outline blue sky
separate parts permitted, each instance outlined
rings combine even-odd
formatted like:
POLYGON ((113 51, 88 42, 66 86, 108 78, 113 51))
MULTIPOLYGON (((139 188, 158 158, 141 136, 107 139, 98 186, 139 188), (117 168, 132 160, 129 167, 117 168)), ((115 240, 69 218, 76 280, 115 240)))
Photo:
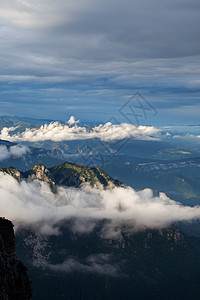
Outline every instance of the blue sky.
POLYGON ((0 21, 0 115, 16 115, 43 118, 67 120, 71 114, 82 120, 88 120, 105 122, 113 117, 120 122, 124 122, 124 117, 120 112, 120 108, 138 91, 157 112, 156 116, 152 110, 148 110, 146 117, 142 116, 138 119, 140 124, 155 125, 195 124, 199 123, 200 103, 200 41, 199 37, 200 19, 200 0, 147 0, 87 0, 67 1, 39 0, 35 2, 28 0, 1 0, 0 21))

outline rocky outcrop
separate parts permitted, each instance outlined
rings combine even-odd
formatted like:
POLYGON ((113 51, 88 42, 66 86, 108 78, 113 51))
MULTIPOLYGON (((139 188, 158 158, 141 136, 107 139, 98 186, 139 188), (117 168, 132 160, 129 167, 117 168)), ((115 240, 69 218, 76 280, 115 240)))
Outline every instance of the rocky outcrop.
POLYGON ((38 163, 32 168, 25 172, 21 172, 15 168, 11 167, 0 168, 0 172, 10 175, 19 181, 24 179, 27 180, 31 178, 32 180, 37 179, 44 182, 48 183, 53 192, 56 192, 57 185, 77 187, 78 188, 81 184, 86 183, 90 184, 93 187, 103 186, 104 188, 108 187, 113 188, 117 186, 124 186, 124 184, 118 180, 116 180, 109 176, 106 172, 99 168, 94 168, 90 167, 82 166, 75 164, 66 162, 61 164, 60 164, 50 168, 46 168, 42 163, 38 163))
POLYGON ((8 220, 0 217, 0 300, 30 300, 32 297, 32 293, 31 282, 29 277, 27 273, 26 267, 23 265, 21 261, 17 259, 16 254, 15 236, 14 235, 13 224, 8 220))
POLYGON ((21 180, 21 174, 19 170, 13 167, 9 166, 8 167, 2 168, 0 168, 0 172, 4 173, 5 175, 7 174, 11 176, 19 181, 21 180))

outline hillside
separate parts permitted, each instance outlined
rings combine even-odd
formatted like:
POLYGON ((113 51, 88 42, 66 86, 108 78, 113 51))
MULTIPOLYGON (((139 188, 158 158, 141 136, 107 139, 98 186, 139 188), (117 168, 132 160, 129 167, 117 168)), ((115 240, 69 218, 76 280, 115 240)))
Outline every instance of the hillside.
POLYGON ((34 299, 41 300, 47 298, 51 300, 58 299, 88 300, 99 299, 103 300, 142 299, 163 299, 167 300, 176 299, 185 300, 190 298, 195 299, 199 299, 200 295, 200 287, 199 283, 200 271, 200 240, 189 238, 177 228, 173 226, 167 229, 156 231, 148 230, 131 234, 127 234, 125 228, 120 239, 105 239, 100 236, 101 225, 93 232, 89 234, 76 234, 70 229, 71 223, 64 223, 62 226, 62 232, 60 236, 43 237, 37 233, 25 231, 18 235, 17 239, 18 243, 18 255, 25 260, 33 280, 34 295, 34 299))
POLYGON ((116 180, 109 176, 106 172, 99 168, 81 166, 76 164, 66 162, 61 164, 60 164, 50 168, 46 168, 43 164, 38 163, 32 168, 24 172, 22 172, 15 168, 10 166, 8 167, 0 168, 0 172, 3 172, 4 174, 8 174, 19 180, 26 179, 30 177, 33 179, 38 179, 49 183, 51 187, 55 187, 57 185, 62 185, 66 186, 79 187, 83 183, 89 183, 93 187, 100 184, 105 187, 109 185, 118 186, 123 184, 118 180, 116 180))

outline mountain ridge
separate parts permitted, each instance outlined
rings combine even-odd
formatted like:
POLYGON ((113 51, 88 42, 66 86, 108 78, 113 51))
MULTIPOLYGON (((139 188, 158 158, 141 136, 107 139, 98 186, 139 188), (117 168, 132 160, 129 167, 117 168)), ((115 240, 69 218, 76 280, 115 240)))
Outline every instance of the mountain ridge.
POLYGON ((22 179, 28 179, 30 176, 32 179, 36 179, 47 182, 51 187, 54 191, 55 186, 58 185, 77 187, 84 183, 89 183, 93 187, 99 184, 101 184, 104 188, 109 186, 123 186, 123 183, 116 179, 114 179, 110 176, 103 170, 100 168, 82 166, 74 163, 65 162, 55 166, 48 168, 44 165, 40 163, 35 164, 32 168, 26 171, 19 171, 18 169, 11 166, 0 168, 0 172, 10 175, 16 179, 20 181, 22 179))

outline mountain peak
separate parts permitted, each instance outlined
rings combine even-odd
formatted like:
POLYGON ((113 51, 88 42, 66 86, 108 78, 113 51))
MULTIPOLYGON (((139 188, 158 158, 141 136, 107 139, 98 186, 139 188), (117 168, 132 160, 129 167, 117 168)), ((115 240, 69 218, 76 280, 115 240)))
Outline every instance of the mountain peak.
POLYGON ((7 166, 9 167, 0 168, 0 172, 3 172, 5 174, 11 175, 12 177, 18 180, 22 179, 21 178, 21 174, 19 170, 11 166, 7 166))
POLYGON ((59 185, 77 187, 84 183, 89 183, 92 187, 96 187, 100 185, 105 188, 109 186, 110 187, 121 186, 122 184, 120 181, 116 180, 109 176, 106 172, 99 168, 93 168, 85 166, 81 166, 73 163, 66 162, 61 164, 48 168, 44 165, 40 163, 38 163, 28 170, 24 172, 20 172, 18 169, 11 167, 1 168, 0 172, 10 175, 18 180, 25 179, 31 177, 31 179, 36 179, 47 182, 51 186, 52 191, 56 191, 56 186, 59 185))
POLYGON ((60 164, 53 167, 49 168, 50 173, 53 174, 56 183, 62 185, 72 186, 77 187, 84 183, 88 182, 91 186, 95 187, 95 186, 100 184, 106 187, 109 185, 118 186, 122 184, 117 180, 116 180, 109 176, 106 172, 99 168, 83 166, 73 163, 66 162, 61 164, 60 164))

